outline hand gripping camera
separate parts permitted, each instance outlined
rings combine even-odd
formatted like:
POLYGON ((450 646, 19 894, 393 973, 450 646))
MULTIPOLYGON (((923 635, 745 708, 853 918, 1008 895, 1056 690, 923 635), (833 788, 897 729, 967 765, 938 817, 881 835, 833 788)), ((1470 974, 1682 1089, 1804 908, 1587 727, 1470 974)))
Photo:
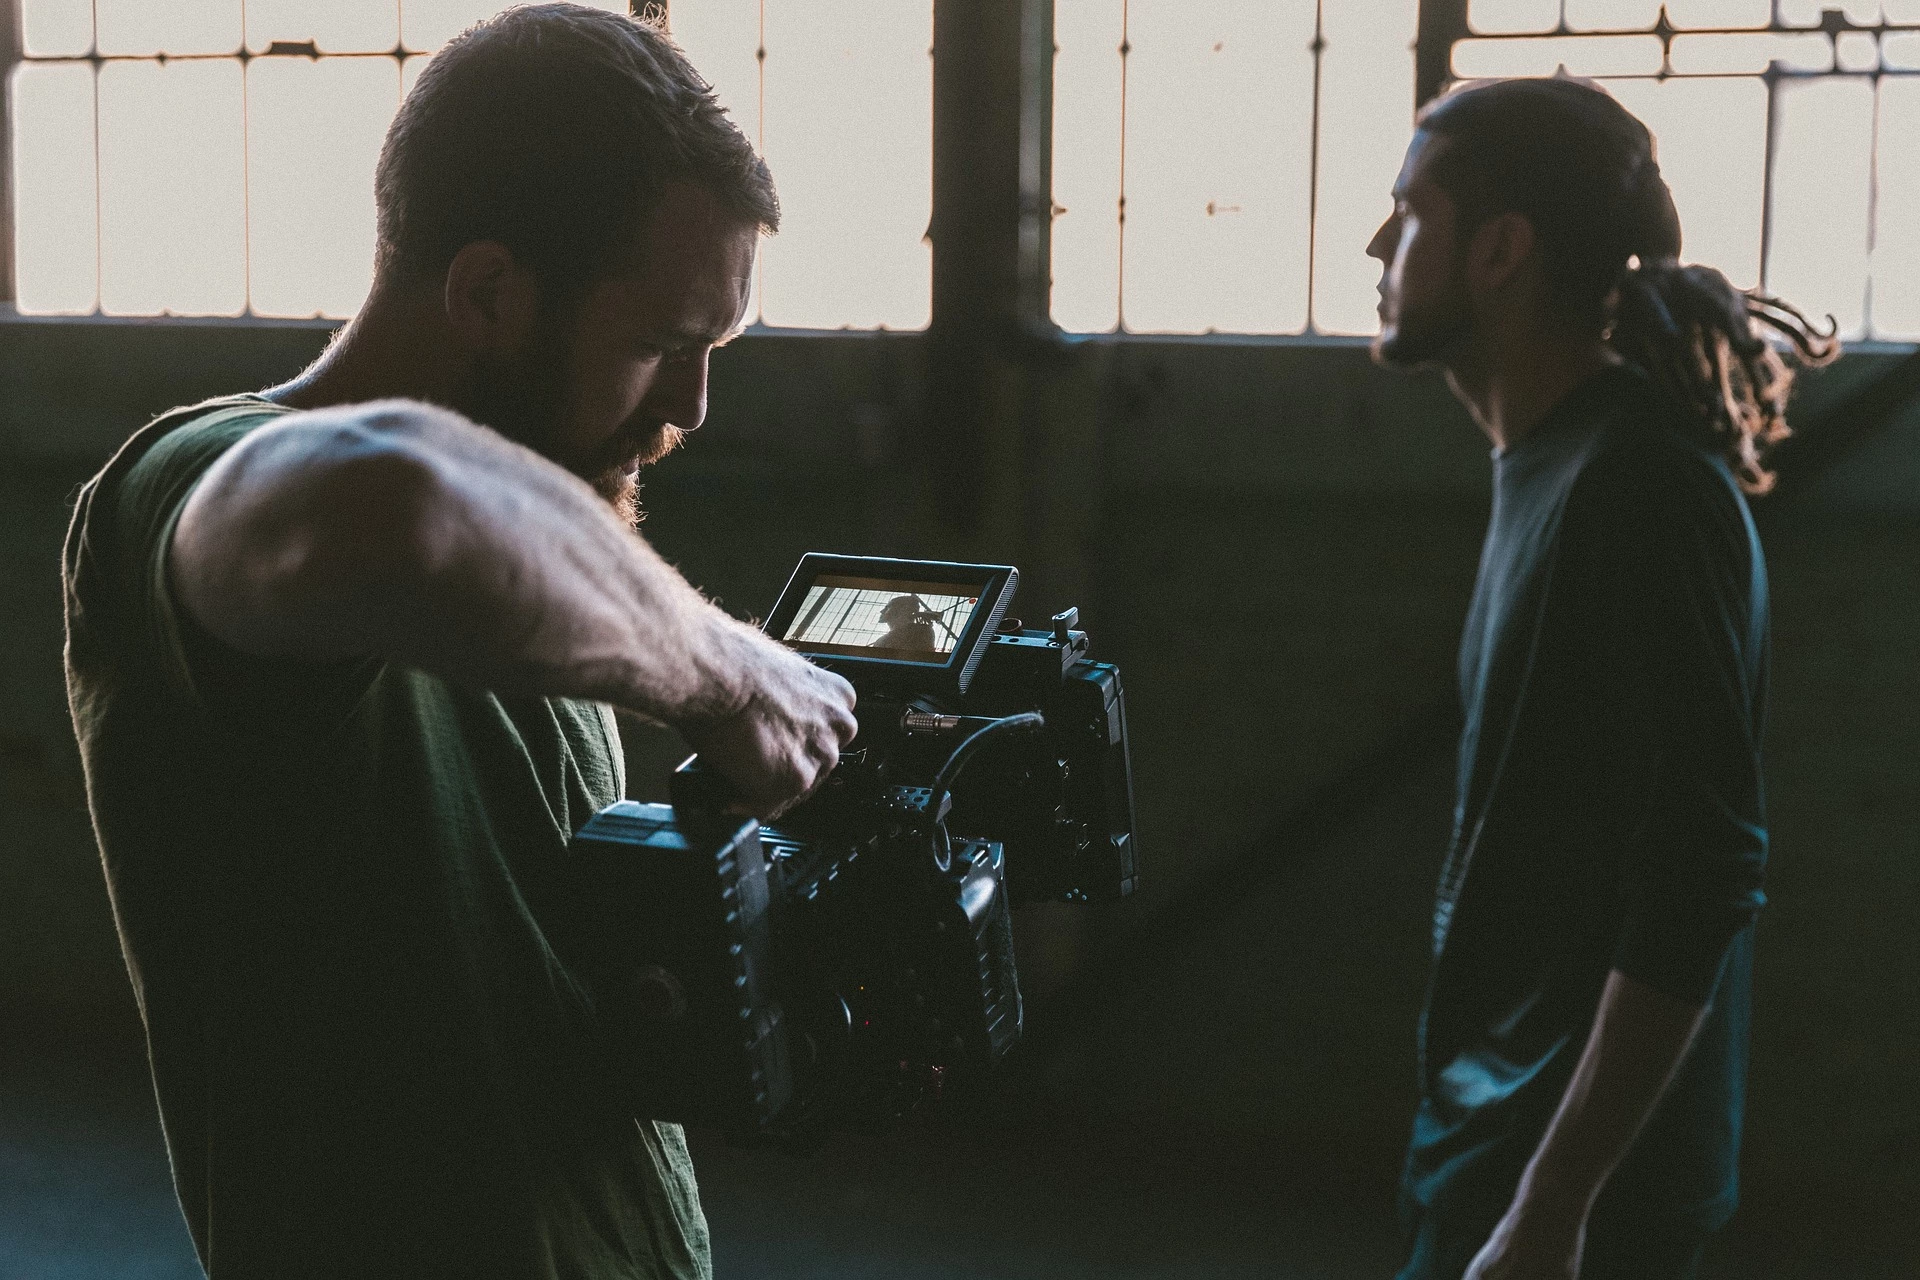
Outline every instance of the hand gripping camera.
POLYGON ((1024 630, 1004 617, 1019 578, 1013 567, 806 555, 765 624, 769 634, 850 680, 858 689, 860 732, 823 788, 772 827, 729 815, 725 783, 693 757, 673 777, 673 806, 624 802, 603 809, 576 834, 570 853, 578 894, 576 967, 588 980, 613 1052, 649 1116, 721 1127, 738 1140, 802 1140, 837 1128, 880 1128, 914 1108, 975 1088, 1018 1042, 1023 1022, 1009 911, 1016 902, 1118 899, 1135 888, 1137 859, 1123 689, 1117 668, 1092 661, 1074 609, 1053 617, 1051 630, 1024 630))

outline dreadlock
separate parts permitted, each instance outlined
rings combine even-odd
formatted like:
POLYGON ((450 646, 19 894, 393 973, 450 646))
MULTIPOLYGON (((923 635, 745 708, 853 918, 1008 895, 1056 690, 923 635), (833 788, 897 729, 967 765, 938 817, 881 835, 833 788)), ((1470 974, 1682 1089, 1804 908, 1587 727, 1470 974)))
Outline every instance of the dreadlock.
POLYGON ((1681 225, 1647 128, 1610 95, 1591 81, 1564 77, 1479 82, 1462 86, 1426 106, 1417 127, 1447 141, 1430 171, 1458 208, 1464 231, 1501 212, 1521 212, 1533 225, 1555 301, 1572 322, 1607 334, 1614 350, 1641 368, 1691 415, 1706 443, 1722 452, 1747 492, 1765 493, 1775 480, 1765 463, 1768 450, 1789 434, 1786 407, 1796 368, 1826 363, 1839 351, 1830 316, 1824 332, 1789 303, 1757 290, 1741 290, 1714 268, 1680 262, 1681 225))

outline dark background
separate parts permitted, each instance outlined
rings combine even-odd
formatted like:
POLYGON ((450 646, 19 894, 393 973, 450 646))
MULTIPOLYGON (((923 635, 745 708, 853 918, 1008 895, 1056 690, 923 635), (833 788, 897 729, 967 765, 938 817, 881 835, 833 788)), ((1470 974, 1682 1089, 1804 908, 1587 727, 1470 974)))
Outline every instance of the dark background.
MULTIPOLYGON (((989 351, 977 371, 984 465, 958 466, 925 335, 749 335, 715 356, 710 422, 646 480, 647 538, 736 614, 763 612, 803 551, 1013 558, 1025 575, 1014 612, 1032 619, 1078 603, 1099 656, 1122 665, 1129 694, 1145 888, 1112 908, 1028 908, 1018 924, 1031 1037, 993 1115, 835 1144, 811 1160, 695 1142, 723 1275, 1386 1275, 1396 1250, 1391 1192, 1412 1103, 1413 1025, 1424 975, 1429 899, 1449 816, 1451 663, 1486 515, 1487 446, 1436 381, 1375 370, 1357 345, 1124 339, 989 351)), ((1768 753, 1775 851, 1759 944, 1745 1204, 1714 1265, 1725 1276, 1895 1276, 1920 1272, 1920 1095, 1920 518, 1920 407, 1877 404, 1915 358, 1867 351, 1808 381, 1798 409, 1808 440, 1777 496, 1758 504, 1775 586, 1775 679, 1768 753)), ((319 352, 327 330, 298 324, 0 323, 0 1275, 190 1275, 144 1079, 138 1024, 91 838, 63 693, 58 553, 74 490, 131 430, 168 405, 278 381, 319 352)), ((629 725, 635 794, 658 798, 672 736, 629 725)))

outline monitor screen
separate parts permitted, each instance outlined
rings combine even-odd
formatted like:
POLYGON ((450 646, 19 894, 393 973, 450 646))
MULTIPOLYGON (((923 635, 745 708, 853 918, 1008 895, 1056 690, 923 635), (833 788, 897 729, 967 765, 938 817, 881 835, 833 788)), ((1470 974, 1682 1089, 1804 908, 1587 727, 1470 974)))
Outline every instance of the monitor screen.
POLYGON ((976 585, 822 574, 811 582, 781 640, 804 652, 851 656, 939 665, 947 663, 980 603, 980 587, 976 585))

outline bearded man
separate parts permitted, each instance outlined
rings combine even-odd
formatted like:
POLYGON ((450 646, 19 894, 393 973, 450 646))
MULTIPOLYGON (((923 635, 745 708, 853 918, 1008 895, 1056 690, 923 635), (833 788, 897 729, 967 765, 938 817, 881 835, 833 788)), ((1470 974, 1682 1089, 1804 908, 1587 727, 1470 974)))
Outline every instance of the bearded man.
POLYGON ((1767 843, 1759 751, 1767 673, 1767 577, 1745 495, 1768 487, 1763 451, 1784 434, 1789 372, 1768 333, 1817 361, 1831 348, 1784 302, 1735 289, 1717 270, 1680 263, 1681 227, 1646 128, 1597 85, 1564 78, 1471 84, 1423 111, 1386 220, 1367 250, 1384 265, 1378 358, 1389 365, 1438 367, 1494 445, 1494 506, 1459 658, 1464 709, 1454 827, 1432 928, 1434 965, 1419 1034, 1421 1099, 1402 1183, 1414 1238, 1401 1280, 1681 1280, 1734 1209, 1746 1055, 1753 920, 1760 910, 1767 843))
POLYGON ((742 324, 757 237, 779 221, 769 172, 662 31, 622 16, 558 3, 513 10, 462 35, 432 59, 391 125, 377 168, 377 268, 367 304, 314 366, 286 385, 173 411, 136 434, 82 493, 66 549, 69 696, 118 926, 140 1006, 175 1183, 198 1254, 210 1277, 707 1277, 708 1237, 681 1131, 646 1117, 599 1046, 592 993, 549 937, 571 833, 624 789, 613 705, 674 725, 766 817, 814 788, 855 732, 852 689, 709 605, 634 533, 634 474, 703 420, 709 354, 742 324))

